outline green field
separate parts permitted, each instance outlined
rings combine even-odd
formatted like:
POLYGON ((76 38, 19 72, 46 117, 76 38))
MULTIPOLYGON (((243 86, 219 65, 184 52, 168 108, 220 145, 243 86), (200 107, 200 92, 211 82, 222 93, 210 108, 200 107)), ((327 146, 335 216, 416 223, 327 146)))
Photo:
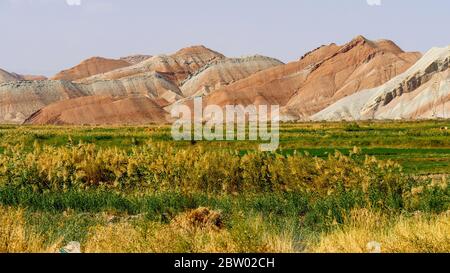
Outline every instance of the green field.
POLYGON ((109 127, 56 127, 0 126, 0 252, 54 251, 69 241, 80 241, 85 252, 282 252, 323 251, 327 252, 364 251, 366 242, 377 240, 384 242, 386 252, 435 252, 450 251, 450 189, 449 183, 450 165, 450 121, 425 121, 421 122, 294 123, 281 125, 280 149, 273 153, 258 152, 258 142, 242 141, 223 141, 173 142, 169 126, 109 127))
MULTIPOLYGON (((323 158, 337 150, 346 154, 356 146, 362 149, 363 155, 372 155, 380 159, 391 159, 400 163, 408 173, 421 174, 450 174, 450 121, 426 121, 422 122, 372 122, 350 123, 306 123, 284 124, 281 127, 280 145, 279 154, 291 154, 295 152, 307 152, 312 155, 323 158)), ((6 144, 23 144, 31 150, 34 143, 38 143, 42 145, 63 146, 70 142, 75 143, 92 143, 100 147, 117 147, 121 149, 130 149, 136 146, 145 145, 148 141, 168 143, 174 146, 181 147, 191 146, 190 142, 173 142, 169 126, 117 127, 30 127, 0 126, 0 153, 6 144)), ((224 142, 199 142, 198 145, 202 145, 209 149, 229 149, 239 151, 241 154, 258 149, 258 143, 245 141, 241 142, 234 141, 224 142)))

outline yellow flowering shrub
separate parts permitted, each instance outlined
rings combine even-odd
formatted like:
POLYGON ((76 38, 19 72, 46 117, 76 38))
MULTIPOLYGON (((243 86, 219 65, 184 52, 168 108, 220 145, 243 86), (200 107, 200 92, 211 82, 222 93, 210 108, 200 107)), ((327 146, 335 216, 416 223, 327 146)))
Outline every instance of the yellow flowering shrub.
POLYGON ((302 154, 284 155, 273 153, 252 152, 241 156, 236 151, 220 150, 208 150, 201 146, 177 149, 167 144, 149 143, 141 147, 136 147, 128 151, 116 148, 100 148, 92 144, 81 144, 64 147, 44 146, 35 145, 33 151, 27 151, 21 146, 7 146, 3 154, 0 154, 0 181, 4 184, 22 187, 30 186, 39 191, 52 190, 85 189, 110 189, 120 191, 153 192, 174 191, 184 193, 201 192, 215 194, 262 193, 267 192, 291 192, 314 193, 324 196, 340 191, 348 191, 360 189, 369 194, 369 190, 388 194, 399 190, 406 179, 401 173, 401 169, 396 163, 379 161, 371 157, 361 160, 351 156, 345 156, 338 152, 326 159, 321 159, 302 154))

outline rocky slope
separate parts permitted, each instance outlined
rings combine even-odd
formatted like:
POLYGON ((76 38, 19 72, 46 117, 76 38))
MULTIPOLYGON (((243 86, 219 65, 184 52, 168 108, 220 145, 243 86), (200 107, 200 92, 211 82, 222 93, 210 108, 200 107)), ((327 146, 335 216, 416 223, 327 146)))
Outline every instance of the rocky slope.
MULTIPOLYGON (((73 105, 77 105, 77 109, 84 109, 78 104, 81 102, 91 105, 101 102, 104 106, 90 109, 92 118, 98 118, 103 117, 104 108, 119 104, 115 101, 114 105, 110 102, 103 104, 106 96, 122 99, 132 97, 136 102, 137 98, 150 98, 160 106, 165 107, 175 102, 184 100, 186 96, 201 95, 205 90, 208 85, 208 92, 214 91, 214 89, 244 78, 256 72, 271 67, 283 64, 279 61, 271 58, 260 56, 254 56, 252 57, 229 59, 224 59, 213 61, 196 71, 180 84, 181 89, 176 85, 176 81, 171 80, 172 77, 166 73, 156 72, 144 72, 135 74, 117 79, 102 79, 103 75, 100 75, 72 83, 74 87, 87 96, 93 96, 89 99, 83 99, 75 98, 49 105, 33 115, 33 118, 27 121, 28 123, 49 124, 55 124, 55 116, 62 116, 67 118, 61 119, 57 119, 56 123, 75 124, 86 124, 107 122, 105 118, 88 120, 82 115, 73 117, 69 120, 65 113, 76 113, 76 109, 69 112, 65 109, 73 109, 73 105), (98 100, 98 96, 102 96, 102 100, 98 100)), ((154 117, 149 117, 142 121, 146 123, 160 121, 161 114, 154 117)), ((137 105, 144 107, 148 104, 133 104, 135 108, 133 111, 138 113, 137 105)), ((118 118, 112 118, 110 122, 118 122, 118 118)), ((144 108, 143 112, 148 113, 144 108)), ((189 59, 188 55, 185 56, 189 59)))
POLYGON ((368 88, 372 88, 381 85, 404 71, 413 65, 422 55, 418 53, 406 53, 392 42, 387 40, 373 41, 368 40, 360 36, 338 50, 335 54, 316 63, 311 67, 311 71, 306 82, 300 87, 289 101, 284 109, 284 113, 296 117, 307 118, 342 98, 368 88))
POLYGON ((0 123, 21 123, 28 117, 36 111, 52 103, 59 101, 86 95, 83 91, 78 88, 72 83, 64 81, 20 81, 16 82, 11 82, 0 84, 0 123))
POLYGON ((135 55, 132 55, 120 58, 120 60, 124 61, 133 65, 137 64, 146 60, 152 57, 153 56, 148 55, 144 55, 139 54, 135 55))
POLYGON ((150 58, 131 66, 119 69, 88 78, 79 82, 88 83, 100 80, 113 80, 127 77, 140 75, 149 72, 157 72, 166 76, 170 80, 178 85, 190 75, 194 74, 201 68, 208 64, 221 59, 225 59, 225 56, 203 46, 192 46, 194 47, 185 48, 171 55, 158 55, 150 58))
POLYGON ((18 80, 31 81, 39 81, 46 80, 49 79, 45 76, 37 75, 24 75, 14 74, 20 79, 18 80))
POLYGON ((163 75, 156 72, 150 72, 139 75, 127 77, 115 80, 103 80, 93 81, 89 83, 74 83, 78 88, 91 95, 107 95, 115 97, 120 97, 132 95, 137 95, 146 96, 152 98, 161 98, 167 100, 170 104, 182 98, 181 92, 177 86, 163 75))
POLYGON ((450 47, 444 48, 433 48, 428 52, 413 66, 405 72, 386 83, 378 87, 372 89, 368 89, 347 97, 335 103, 312 117, 315 120, 338 120, 383 119, 415 119, 446 118, 450 118, 450 47))
POLYGON ((5 83, 0 85, 0 123, 21 123, 28 117, 37 111, 53 103, 63 100, 60 105, 64 105, 64 103, 71 105, 71 99, 87 96, 108 96, 112 98, 138 96, 153 99, 165 102, 164 106, 174 102, 183 97, 178 87, 163 76, 155 72, 150 72, 140 76, 133 76, 117 80, 101 81, 96 81, 89 84, 85 84, 65 81, 56 81, 52 80, 42 81, 25 81, 5 83))
MULTIPOLYGON (((202 46, 183 49, 170 56, 160 56, 148 59, 135 65, 131 65, 123 60, 119 61, 100 58, 92 58, 73 68, 59 74, 51 80, 35 81, 23 81, 15 83, 10 82, 0 85, 0 123, 21 123, 32 114, 45 107, 61 100, 66 101, 68 105, 73 104, 71 100, 86 96, 108 96, 112 99, 132 97, 140 97, 155 100, 159 105, 164 106, 183 98, 181 91, 177 85, 177 77, 181 81, 208 63, 226 57, 202 46), (113 72, 100 73, 113 68, 113 72), (68 80, 54 80, 58 78, 64 78, 68 80), (84 78, 87 76, 98 73, 100 74, 84 78), (114 69, 115 65, 119 67, 114 69)), ((5 79, 12 80, 23 80, 5 73, 5 79)))
POLYGON ((37 75, 22 75, 15 73, 10 73, 4 70, 0 69, 0 83, 3 83, 17 81, 35 81, 46 80, 47 78, 48 77, 37 75))
POLYGON ((25 121, 25 124, 39 124, 68 125, 95 125, 100 124, 104 125, 125 124, 134 125, 138 124, 161 123, 165 123, 168 114, 162 109, 157 100, 154 100, 147 97, 135 96, 120 98, 113 98, 110 96, 87 96, 55 103, 35 113, 25 121))
POLYGON ((347 44, 340 46, 333 44, 321 47, 307 54, 298 61, 265 70, 223 88, 205 97, 205 104, 214 104, 223 106, 229 104, 241 104, 245 105, 254 104, 275 104, 283 107, 281 120, 306 119, 311 115, 316 113, 338 100, 359 91, 380 85, 408 69, 420 57, 420 53, 406 53, 392 42, 387 40, 371 41, 359 35, 347 44))
POLYGON ((60 72, 51 78, 53 80, 60 80, 73 81, 89 77, 95 75, 105 73, 117 69, 132 65, 130 63, 124 60, 117 60, 98 57, 90 58, 71 68, 60 72))
POLYGON ((254 56, 239 58, 231 58, 222 60, 209 64, 204 67, 181 84, 181 90, 184 96, 188 97, 193 96, 201 96, 206 95, 224 86, 226 86, 239 80, 244 79, 260 71, 283 64, 281 61, 272 58, 256 55, 254 56))
POLYGON ((9 82, 16 81, 20 79, 21 78, 17 77, 19 76, 12 73, 10 73, 2 69, 0 69, 0 83, 4 83, 9 82))

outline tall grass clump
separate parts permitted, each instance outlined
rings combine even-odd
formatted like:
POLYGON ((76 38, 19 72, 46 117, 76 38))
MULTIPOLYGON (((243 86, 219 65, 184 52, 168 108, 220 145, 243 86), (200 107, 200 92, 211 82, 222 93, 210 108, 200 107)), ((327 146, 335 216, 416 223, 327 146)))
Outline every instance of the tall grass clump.
POLYGON ((46 246, 44 243, 44 239, 40 235, 33 232, 28 232, 24 215, 24 210, 22 209, 11 208, 0 206, 0 253, 22 253, 45 252, 53 252, 56 250, 56 246, 46 246))

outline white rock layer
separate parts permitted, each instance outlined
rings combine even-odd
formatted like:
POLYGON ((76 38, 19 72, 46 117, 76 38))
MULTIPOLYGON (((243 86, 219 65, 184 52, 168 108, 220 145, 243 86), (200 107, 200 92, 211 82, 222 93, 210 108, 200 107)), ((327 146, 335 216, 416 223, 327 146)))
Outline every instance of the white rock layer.
POLYGON ((340 100, 316 114, 312 116, 311 120, 356 120, 379 119, 419 119, 450 118, 450 46, 443 48, 434 48, 429 51, 414 65, 405 72, 379 87, 361 91, 340 100))

